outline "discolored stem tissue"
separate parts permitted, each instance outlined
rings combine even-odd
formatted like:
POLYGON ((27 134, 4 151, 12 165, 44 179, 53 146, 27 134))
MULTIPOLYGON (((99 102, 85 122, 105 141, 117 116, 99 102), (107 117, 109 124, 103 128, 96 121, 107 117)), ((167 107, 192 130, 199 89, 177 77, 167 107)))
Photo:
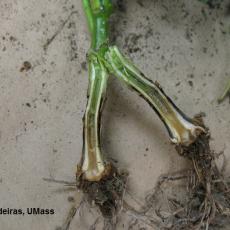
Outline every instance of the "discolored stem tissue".
POLYGON ((96 56, 91 55, 89 59, 89 75, 90 79, 88 91, 88 101, 86 110, 85 115, 83 120, 84 124, 83 141, 83 154, 81 164, 78 170, 78 174, 82 174, 84 178, 89 181, 98 181, 106 174, 107 168, 102 155, 100 147, 100 117, 103 104, 105 97, 108 75, 107 71, 97 58, 96 56))
POLYGON ((200 134, 205 132, 205 129, 199 123, 196 119, 192 119, 185 115, 172 101, 164 92, 160 86, 156 81, 155 83, 145 77, 143 73, 133 64, 125 57, 121 53, 116 46, 111 46, 108 50, 105 55, 104 63, 111 72, 118 78, 124 82, 130 87, 136 91, 139 95, 145 99, 156 112, 159 116, 168 130, 169 134, 171 140, 174 144, 187 146, 194 142, 200 134))
POLYGON ((120 202, 123 196, 123 191, 125 188, 127 174, 118 172, 116 167, 109 162, 105 160, 104 156, 101 151, 100 134, 100 127, 102 110, 106 92, 108 76, 108 70, 102 61, 101 57, 108 51, 108 33, 109 17, 112 12, 113 6, 110 0, 83 0, 83 6, 88 22, 89 30, 91 34, 91 47, 88 53, 89 75, 88 100, 87 106, 83 121, 83 146, 82 157, 76 173, 77 186, 87 197, 90 202, 92 202, 98 206, 103 216, 107 218, 112 219, 120 207, 120 202))
POLYGON ((88 101, 86 110, 83 121, 84 125, 83 140, 83 154, 81 162, 78 167, 77 176, 81 175, 86 181, 99 181, 106 175, 108 168, 103 158, 100 147, 100 119, 107 86, 108 72, 98 57, 99 53, 104 53, 103 45, 108 41, 108 19, 112 12, 112 5, 110 1, 106 0, 83 0, 83 7, 88 21, 88 25, 91 36, 91 48, 88 55, 89 71, 88 101))

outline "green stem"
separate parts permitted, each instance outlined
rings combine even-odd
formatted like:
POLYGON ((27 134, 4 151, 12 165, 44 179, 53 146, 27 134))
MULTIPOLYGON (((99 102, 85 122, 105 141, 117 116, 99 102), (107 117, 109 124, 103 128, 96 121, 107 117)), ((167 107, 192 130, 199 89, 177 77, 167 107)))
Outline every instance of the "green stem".
POLYGON ((89 77, 88 100, 87 106, 84 118, 83 120, 84 124, 83 149, 83 157, 82 162, 80 167, 81 174, 84 174, 84 179, 91 181, 97 181, 101 179, 104 174, 106 167, 100 148, 100 123, 102 108, 105 98, 108 74, 105 68, 95 55, 89 55, 89 77))
POLYGON ((89 30, 91 34, 91 38, 93 34, 92 33, 94 29, 94 23, 93 14, 91 8, 91 6, 89 0, 83 0, 83 7, 88 23, 89 30))
POLYGON ((205 132, 201 126, 195 124, 196 122, 185 115, 172 101, 163 91, 158 83, 154 83, 145 77, 143 73, 136 68, 131 62, 120 53, 117 47, 114 46, 109 48, 105 55, 104 62, 110 72, 119 79, 126 83, 130 87, 137 91, 139 95, 143 97, 151 106, 157 113, 162 121, 163 121, 169 133, 172 142, 176 144, 189 145, 194 142, 201 132, 205 132))
POLYGON ((109 18, 113 11, 113 6, 110 0, 83 0, 83 5, 84 9, 88 22, 89 30, 91 34, 91 49, 95 50, 99 50, 102 46, 108 42, 109 34, 109 18))
POLYGON ((84 179, 88 181, 100 181, 109 170, 103 159, 100 148, 100 120, 103 102, 104 102, 107 84, 108 74, 106 69, 102 63, 98 58, 99 54, 103 55, 107 49, 108 35, 108 19, 112 12, 112 5, 110 0, 83 0, 83 5, 86 16, 87 17, 89 30, 91 34, 91 50, 89 53, 88 61, 89 65, 89 77, 88 100, 87 106, 83 122, 84 122, 83 153, 82 160, 77 172, 78 176, 83 176, 84 179))

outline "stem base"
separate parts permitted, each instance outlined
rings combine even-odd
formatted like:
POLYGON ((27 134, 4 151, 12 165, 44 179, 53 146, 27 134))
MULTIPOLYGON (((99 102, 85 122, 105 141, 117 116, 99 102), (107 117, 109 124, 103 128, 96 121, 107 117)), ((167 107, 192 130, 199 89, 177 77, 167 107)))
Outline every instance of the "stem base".
POLYGON ((92 203, 96 204, 99 208, 104 218, 111 218, 116 215, 117 212, 121 206, 127 179, 127 173, 123 172, 119 172, 111 163, 110 165, 110 169, 111 169, 109 174, 104 176, 100 181, 94 182, 89 181, 85 180, 83 176, 77 174, 77 185, 78 189, 82 190, 85 195, 86 193, 87 199, 88 199, 90 203, 92 203))

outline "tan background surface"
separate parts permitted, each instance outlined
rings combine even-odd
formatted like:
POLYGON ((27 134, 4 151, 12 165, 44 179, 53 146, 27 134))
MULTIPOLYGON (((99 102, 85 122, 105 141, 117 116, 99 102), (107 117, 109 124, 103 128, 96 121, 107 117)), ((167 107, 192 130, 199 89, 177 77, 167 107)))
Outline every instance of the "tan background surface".
MULTIPOLYGON (((42 178, 47 177, 73 181, 76 165, 80 158, 82 143, 82 117, 86 106, 87 71, 83 69, 86 54, 90 41, 80 0, 0 0, 0 155, 0 208, 24 208, 30 207, 55 208, 55 216, 0 216, 0 229, 9 230, 28 230, 53 229, 62 224, 71 204, 67 200, 69 196, 79 197, 76 192, 63 190, 63 185, 45 182, 42 178), (76 11, 45 52, 43 46, 55 33, 73 11, 76 11), (32 65, 32 70, 20 72, 23 61, 29 61, 32 65)), ((199 2, 182 0, 176 1, 165 0, 161 1, 142 0, 142 1, 126 0, 123 9, 114 20, 116 24, 115 32, 116 44, 132 58, 149 78, 158 81, 181 109, 191 116, 201 111, 206 113, 205 121, 212 133, 212 146, 217 152, 224 150, 226 154, 226 160, 230 161, 230 106, 228 98, 223 104, 218 105, 216 100, 230 75, 229 62, 230 58, 229 25, 229 18, 220 10, 211 11, 199 2)), ((111 76, 108 89, 108 97, 103 118, 103 148, 105 153, 118 160, 120 168, 126 168, 130 171, 129 189, 136 198, 142 201, 145 195, 153 188, 157 178, 161 174, 177 170, 185 167, 187 162, 177 155, 169 141, 166 131, 156 115, 145 102, 111 76)), ((75 218, 70 229, 88 230, 91 223, 87 223, 86 218, 75 218)), ((127 227, 120 225, 118 229, 127 229, 127 227)))

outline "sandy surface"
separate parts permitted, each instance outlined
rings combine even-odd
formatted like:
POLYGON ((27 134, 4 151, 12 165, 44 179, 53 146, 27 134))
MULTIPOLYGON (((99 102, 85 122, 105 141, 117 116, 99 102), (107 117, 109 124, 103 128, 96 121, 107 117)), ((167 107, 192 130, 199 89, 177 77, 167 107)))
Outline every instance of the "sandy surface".
MULTIPOLYGON (((9 230, 38 230, 42 229, 53 230, 62 224, 71 205, 70 197, 80 200, 81 194, 67 189, 61 184, 45 182, 42 178, 53 178, 74 182, 76 165, 80 158, 82 145, 82 117, 86 106, 87 72, 85 65, 85 57, 90 41, 80 0, 0 0, 0 144, 1 148, 0 161, 0 208, 45 208, 54 209, 55 215, 33 216, 0 215, 0 229, 9 230), (57 35, 45 51, 44 44, 58 31, 57 35), (62 27, 63 23, 69 16, 68 22, 62 27), (25 61, 29 62, 26 67, 22 68, 25 61)), ((217 99, 230 74, 229 64, 230 56, 229 28, 230 20, 222 10, 212 10, 196 1, 172 1, 168 0, 160 1, 145 0, 141 1, 127 0, 113 20, 116 24, 113 34, 117 45, 134 60, 148 77, 159 82, 167 93, 185 113, 191 116, 201 111, 206 114, 205 122, 210 129, 213 137, 212 146, 217 152, 225 150, 226 160, 230 161, 230 105, 228 99, 218 106, 217 99)), ((169 141, 166 130, 156 115, 146 103, 117 80, 111 77, 109 82, 108 97, 103 117, 102 139, 104 152, 119 162, 118 166, 130 170, 129 189, 134 197, 142 202, 153 187, 159 175, 181 169, 186 166, 186 161, 177 155, 169 141)), ((69 229, 88 230, 96 216, 90 214, 90 218, 86 207, 83 219, 75 218, 69 229)), ((120 225, 117 229, 127 229, 126 225, 120 225)), ((230 172, 229 165, 226 171, 230 172)))

